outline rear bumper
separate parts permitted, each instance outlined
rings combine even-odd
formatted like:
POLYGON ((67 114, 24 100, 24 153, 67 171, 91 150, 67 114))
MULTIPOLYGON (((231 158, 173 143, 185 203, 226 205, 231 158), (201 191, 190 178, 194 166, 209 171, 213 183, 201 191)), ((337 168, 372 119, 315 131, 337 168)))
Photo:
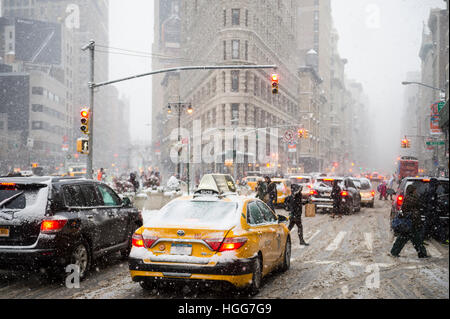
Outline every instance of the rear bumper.
POLYGON ((363 198, 362 196, 361 201, 361 203, 364 204, 370 204, 374 202, 374 197, 370 198, 363 198))
POLYGON ((252 278, 253 269, 256 258, 241 259, 231 262, 226 262, 218 263, 213 266, 187 264, 157 263, 144 263, 141 259, 129 258, 129 268, 132 280, 136 282, 148 280, 156 280, 171 281, 178 280, 193 281, 197 280, 220 281, 226 281, 238 287, 243 287, 249 284, 252 278))
POLYGON ((333 209, 333 201, 332 199, 320 198, 315 197, 311 197, 311 199, 312 203, 316 205, 316 208, 321 209, 333 209))
POLYGON ((61 259, 58 255, 57 250, 53 249, 4 249, 0 248, 0 269, 5 269, 9 270, 18 269, 32 269, 57 265, 61 259))

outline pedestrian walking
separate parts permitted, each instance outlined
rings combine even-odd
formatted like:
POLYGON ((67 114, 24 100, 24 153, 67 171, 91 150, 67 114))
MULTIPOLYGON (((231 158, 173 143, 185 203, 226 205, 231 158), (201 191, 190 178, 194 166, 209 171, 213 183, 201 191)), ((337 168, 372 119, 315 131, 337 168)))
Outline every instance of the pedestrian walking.
POLYGON ((398 257, 405 244, 410 240, 418 254, 418 258, 427 258, 428 256, 425 246, 424 246, 421 232, 423 227, 419 208, 420 202, 417 193, 416 187, 412 184, 407 187, 404 202, 402 206, 402 209, 394 219, 393 224, 393 228, 394 232, 397 237, 391 250, 391 255, 394 257, 398 257))
POLYGON ((383 200, 381 199, 387 200, 387 186, 385 181, 383 181, 377 188, 378 192, 380 193, 379 200, 383 200))
POLYGON ((264 198, 267 191, 267 186, 265 182, 263 181, 258 181, 257 184, 255 191, 256 189, 256 198, 261 199, 259 200, 265 201, 264 198))
POLYGON ((331 217, 335 219, 336 214, 338 214, 338 218, 342 218, 342 210, 343 210, 341 206, 341 192, 342 190, 337 180, 335 180, 334 179, 331 193, 331 197, 333 201, 333 208, 331 217))
POLYGON ((98 172, 97 176, 97 180, 99 181, 103 181, 104 179, 104 170, 102 167, 98 172))
POLYGON ((387 194, 388 196, 389 194, 391 202, 393 199, 393 195, 395 194, 394 185, 395 179, 393 174, 388 182, 387 187, 387 194))
POLYGON ((264 195, 268 195, 266 199, 267 200, 266 204, 275 212, 275 205, 277 202, 277 190, 276 183, 272 182, 272 181, 269 176, 266 176, 265 179, 267 186, 266 194, 264 195))
POLYGON ((290 220, 288 228, 290 232, 296 224, 300 241, 300 245, 309 246, 309 244, 305 242, 303 235, 302 216, 303 207, 302 200, 302 186, 297 184, 292 184, 291 187, 292 193, 289 197, 289 202, 290 220))

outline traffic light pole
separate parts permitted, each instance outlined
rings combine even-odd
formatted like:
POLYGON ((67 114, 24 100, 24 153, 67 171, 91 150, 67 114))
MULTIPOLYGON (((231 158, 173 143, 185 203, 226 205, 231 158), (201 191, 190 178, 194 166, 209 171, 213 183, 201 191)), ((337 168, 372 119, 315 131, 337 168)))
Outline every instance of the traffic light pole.
POLYGON ((94 133, 94 107, 95 73, 95 41, 91 40, 89 44, 82 48, 83 51, 89 49, 90 53, 90 82, 88 83, 89 89, 89 98, 90 100, 89 105, 90 113, 89 115, 90 117, 88 125, 89 137, 89 143, 88 148, 89 148, 87 164, 86 177, 89 179, 93 179, 93 169, 94 133))
POLYGON ((235 69, 277 69, 277 65, 232 65, 210 66, 192 66, 178 67, 158 70, 115 80, 98 83, 95 83, 95 78, 94 74, 95 66, 95 41, 91 40, 88 44, 82 47, 82 51, 90 50, 90 82, 88 83, 90 94, 89 92, 90 100, 90 118, 88 127, 89 129, 89 152, 88 156, 86 177, 89 179, 93 179, 93 169, 94 137, 94 91, 96 88, 130 80, 139 78, 163 73, 184 71, 193 70, 212 70, 235 69))

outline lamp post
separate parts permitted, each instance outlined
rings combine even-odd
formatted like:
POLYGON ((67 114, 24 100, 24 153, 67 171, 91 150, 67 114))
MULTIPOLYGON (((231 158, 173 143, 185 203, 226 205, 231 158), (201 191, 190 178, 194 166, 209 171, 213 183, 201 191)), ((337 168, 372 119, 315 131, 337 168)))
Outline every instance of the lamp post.
MULTIPOLYGON (((444 101, 447 99, 446 94, 446 90, 441 88, 435 87, 424 83, 413 81, 404 81, 403 80, 402 85, 409 85, 413 84, 425 87, 430 89, 435 90, 440 92, 440 98, 444 100, 444 101)), ((435 146, 433 161, 437 160, 437 164, 436 175, 439 171, 439 152, 438 150, 439 146, 435 146)))
MULTIPOLYGON (((181 118, 182 112, 185 108, 187 110, 187 114, 191 115, 193 113, 193 109, 191 104, 189 103, 175 102, 177 103, 169 103, 168 106, 168 113, 171 114, 173 109, 177 110, 178 119, 177 117, 178 124, 177 122, 178 132, 178 145, 181 141, 181 132, 180 134, 181 126, 181 118)), ((180 159, 181 153, 181 147, 178 152, 177 174, 179 179, 181 179, 181 163, 180 159)))

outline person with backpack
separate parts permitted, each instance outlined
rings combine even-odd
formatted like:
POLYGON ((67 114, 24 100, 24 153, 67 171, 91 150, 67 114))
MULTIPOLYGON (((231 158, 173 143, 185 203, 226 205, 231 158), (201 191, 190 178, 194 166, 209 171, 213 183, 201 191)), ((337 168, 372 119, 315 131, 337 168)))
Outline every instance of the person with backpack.
POLYGON ((417 193, 416 187, 412 184, 407 187, 404 201, 402 206, 402 210, 397 214, 400 214, 393 219, 393 228, 394 232, 397 237, 391 250, 391 255, 394 257, 399 257, 400 252, 409 240, 411 240, 419 258, 428 258, 429 256, 423 243, 422 232, 422 227, 423 227, 419 208, 420 202, 417 193))
POLYGON ((303 207, 302 202, 302 186, 297 184, 292 184, 291 187, 292 194, 288 197, 289 199, 288 203, 289 203, 290 218, 288 228, 290 232, 296 224, 298 230, 298 234, 300 242, 300 245, 309 246, 305 241, 303 237, 302 214, 303 207))

